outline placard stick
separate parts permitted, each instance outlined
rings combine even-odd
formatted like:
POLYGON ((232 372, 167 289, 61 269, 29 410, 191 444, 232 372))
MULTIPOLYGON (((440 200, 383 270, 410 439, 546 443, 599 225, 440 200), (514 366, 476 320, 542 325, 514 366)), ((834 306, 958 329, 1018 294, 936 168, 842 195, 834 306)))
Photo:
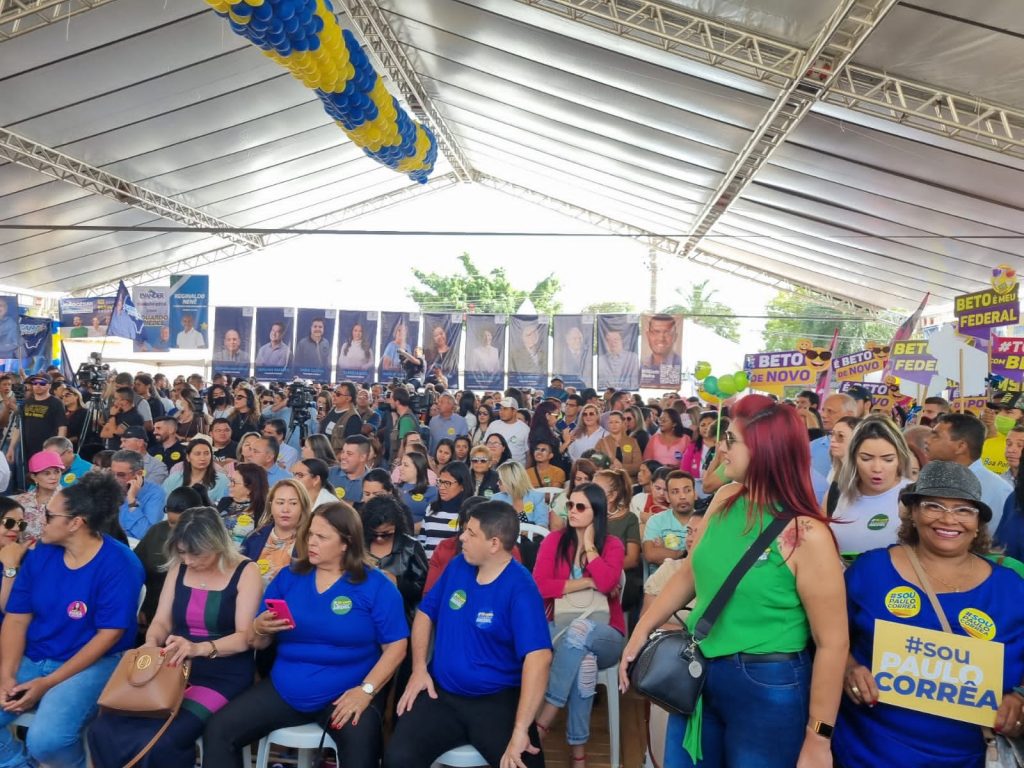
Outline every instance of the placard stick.
POLYGON ((959 351, 959 393, 960 397, 959 411, 962 415, 965 409, 966 395, 964 391, 964 352, 962 348, 959 351))

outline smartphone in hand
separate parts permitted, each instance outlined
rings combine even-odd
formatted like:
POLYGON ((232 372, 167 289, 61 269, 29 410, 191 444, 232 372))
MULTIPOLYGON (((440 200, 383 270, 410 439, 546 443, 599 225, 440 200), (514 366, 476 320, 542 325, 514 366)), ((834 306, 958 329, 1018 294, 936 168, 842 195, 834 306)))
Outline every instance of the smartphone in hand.
POLYGON ((277 619, 287 620, 291 628, 295 628, 295 621, 285 600, 271 598, 265 600, 266 608, 273 613, 277 619))

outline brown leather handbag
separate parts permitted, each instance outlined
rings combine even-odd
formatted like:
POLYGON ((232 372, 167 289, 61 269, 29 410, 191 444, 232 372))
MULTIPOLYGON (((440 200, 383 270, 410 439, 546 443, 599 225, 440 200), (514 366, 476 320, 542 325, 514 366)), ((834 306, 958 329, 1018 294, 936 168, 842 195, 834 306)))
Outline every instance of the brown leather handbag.
POLYGON ((159 647, 144 646, 124 653, 98 699, 99 707, 108 712, 136 717, 167 718, 165 722, 149 742, 124 768, 131 768, 142 759, 163 735, 179 711, 189 679, 191 665, 188 660, 179 667, 168 667, 159 647))

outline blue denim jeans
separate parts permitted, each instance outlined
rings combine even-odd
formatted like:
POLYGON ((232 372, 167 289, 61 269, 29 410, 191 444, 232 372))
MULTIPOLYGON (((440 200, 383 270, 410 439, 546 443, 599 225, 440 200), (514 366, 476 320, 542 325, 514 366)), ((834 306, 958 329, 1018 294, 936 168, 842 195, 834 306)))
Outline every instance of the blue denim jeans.
POLYGON ((616 630, 605 624, 592 622, 588 619, 576 619, 554 644, 554 652, 545 699, 549 703, 559 708, 567 707, 567 742, 571 745, 585 745, 589 739, 589 726, 593 703, 597 670, 607 668, 617 664, 625 644, 625 638, 616 630), (584 662, 588 655, 594 657, 584 662))
MULTIPOLYGON (((98 697, 119 661, 120 654, 114 654, 100 659, 89 667, 49 690, 41 699, 35 711, 35 719, 24 744, 13 736, 8 727, 18 715, 0 710, 0 768, 23 768, 40 764, 53 768, 86 768, 83 730, 96 714, 98 697)), ((51 673, 61 666, 62 662, 50 660, 36 662, 23 657, 16 676, 16 682, 22 683, 51 673)))
POLYGON ((738 655, 714 659, 710 662, 703 693, 702 758, 696 765, 682 746, 687 717, 675 714, 670 716, 666 733, 664 768, 791 768, 796 764, 804 739, 807 722, 812 664, 808 653, 802 652, 796 659, 776 662, 743 662, 738 655))

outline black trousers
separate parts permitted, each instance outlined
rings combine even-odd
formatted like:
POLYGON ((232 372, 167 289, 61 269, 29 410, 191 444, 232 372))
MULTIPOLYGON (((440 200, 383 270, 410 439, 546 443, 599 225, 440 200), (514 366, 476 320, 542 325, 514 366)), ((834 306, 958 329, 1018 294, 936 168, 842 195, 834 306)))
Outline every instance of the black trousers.
MULTIPOLYGON (((512 735, 519 698, 519 689, 509 689, 488 696, 466 697, 449 693, 437 687, 438 699, 431 699, 425 691, 421 693, 410 710, 399 718, 384 757, 383 768, 429 768, 438 757, 451 749, 468 744, 472 745, 491 766, 498 766, 512 735)), ((544 768, 543 752, 533 755, 525 751, 521 757, 528 768, 544 768)), ((535 726, 531 724, 529 734, 531 743, 536 747, 540 744, 535 726)), ((350 767, 342 761, 344 768, 350 767)))
POLYGON ((378 696, 362 714, 357 725, 347 724, 337 731, 329 727, 333 704, 329 704, 317 712, 302 712, 293 708, 281 698, 270 680, 266 679, 258 683, 218 712, 209 721, 204 736, 204 768, 242 768, 242 750, 245 745, 253 743, 277 728, 301 725, 313 722, 327 727, 328 738, 336 745, 339 757, 339 764, 345 768, 377 768, 381 750, 381 701, 378 696))

